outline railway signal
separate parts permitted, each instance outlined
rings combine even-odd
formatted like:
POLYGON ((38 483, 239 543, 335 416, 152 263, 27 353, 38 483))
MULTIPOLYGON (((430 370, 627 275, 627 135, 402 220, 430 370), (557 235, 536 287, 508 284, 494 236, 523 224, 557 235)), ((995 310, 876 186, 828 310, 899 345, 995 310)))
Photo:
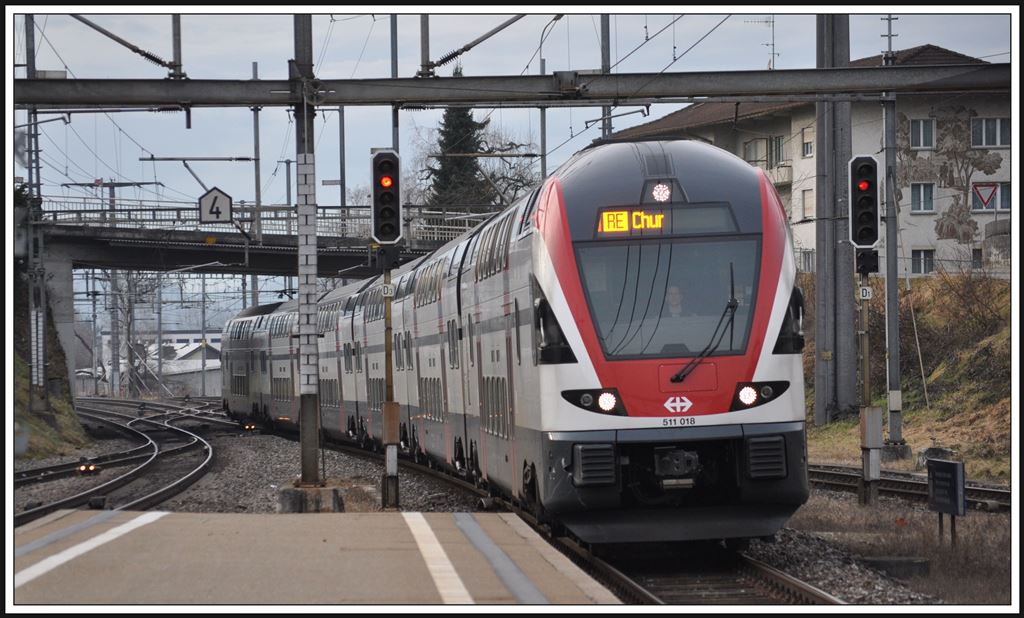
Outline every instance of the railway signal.
POLYGON ((372 239, 379 244, 395 244, 402 238, 399 176, 400 162, 398 154, 392 150, 381 150, 372 156, 373 197, 372 212, 372 239))
POLYGON ((849 174, 851 186, 849 196, 849 222, 850 240, 854 247, 860 249, 872 249, 878 244, 880 220, 879 214, 878 163, 872 156, 858 156, 850 160, 849 174))

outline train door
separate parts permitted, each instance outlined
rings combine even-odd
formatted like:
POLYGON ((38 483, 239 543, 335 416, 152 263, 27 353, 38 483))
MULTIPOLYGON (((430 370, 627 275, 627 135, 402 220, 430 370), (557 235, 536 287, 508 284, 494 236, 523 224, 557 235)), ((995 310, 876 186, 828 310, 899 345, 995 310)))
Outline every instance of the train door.
POLYGON ((466 333, 466 323, 463 318, 462 275, 467 254, 473 238, 468 238, 457 246, 449 267, 447 288, 453 293, 451 298, 453 302, 451 323, 454 334, 451 342, 453 346, 452 354, 457 371, 450 382, 457 391, 459 403, 454 410, 458 416, 451 427, 452 435, 450 441, 453 451, 453 461, 460 470, 465 469, 467 436, 467 418, 469 413, 470 403, 466 380, 470 367, 467 356, 466 333))
POLYGON ((463 439, 461 443, 462 455, 466 468, 474 472, 478 470, 477 456, 482 414, 480 385, 481 381, 481 365, 478 314, 479 298, 475 275, 475 262, 480 241, 480 232, 475 232, 468 244, 459 270, 458 299, 463 330, 463 370, 461 374, 464 395, 463 439))
POLYGON ((331 328, 334 337, 335 371, 337 388, 335 414, 337 421, 337 433, 342 436, 346 430, 345 405, 344 396, 345 392, 344 383, 345 375, 343 361, 343 336, 344 314, 342 310, 345 301, 339 301, 332 315, 331 322, 331 328))
POLYGON ((357 297, 353 317, 353 363, 354 389, 352 397, 355 402, 355 425, 356 439, 362 443, 369 435, 367 387, 366 381, 367 371, 365 348, 365 334, 366 330, 364 319, 366 307, 366 292, 361 292, 357 297))
POLYGON ((352 295, 346 301, 339 322, 342 372, 341 377, 342 407, 342 424, 345 433, 355 438, 357 430, 358 411, 355 364, 354 327, 354 321, 356 297, 352 295))

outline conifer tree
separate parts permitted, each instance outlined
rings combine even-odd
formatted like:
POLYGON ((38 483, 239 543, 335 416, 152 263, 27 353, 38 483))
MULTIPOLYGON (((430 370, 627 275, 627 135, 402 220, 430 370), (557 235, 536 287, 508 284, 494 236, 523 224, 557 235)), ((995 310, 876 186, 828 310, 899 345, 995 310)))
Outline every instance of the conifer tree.
MULTIPOLYGON (((448 107, 444 113, 439 133, 436 163, 427 168, 431 182, 427 203, 431 207, 469 205, 488 205, 497 203, 497 195, 491 184, 484 178, 477 158, 461 156, 456 157, 444 155, 482 152, 483 134, 490 120, 478 121, 474 120, 471 107, 448 107)), ((456 67, 453 77, 461 77, 461 69, 456 67)))

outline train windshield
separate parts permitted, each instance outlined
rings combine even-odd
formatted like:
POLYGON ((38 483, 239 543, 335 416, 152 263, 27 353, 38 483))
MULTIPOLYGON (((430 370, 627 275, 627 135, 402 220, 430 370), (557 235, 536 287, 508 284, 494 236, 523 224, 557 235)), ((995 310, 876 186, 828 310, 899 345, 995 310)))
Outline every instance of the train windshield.
POLYGON ((739 303, 732 326, 727 331, 715 355, 737 354, 745 351, 756 298, 760 253, 760 236, 745 236, 725 239, 671 239, 626 243, 577 243, 577 258, 588 303, 606 358, 661 358, 694 356, 702 352, 722 315, 733 289, 739 303))

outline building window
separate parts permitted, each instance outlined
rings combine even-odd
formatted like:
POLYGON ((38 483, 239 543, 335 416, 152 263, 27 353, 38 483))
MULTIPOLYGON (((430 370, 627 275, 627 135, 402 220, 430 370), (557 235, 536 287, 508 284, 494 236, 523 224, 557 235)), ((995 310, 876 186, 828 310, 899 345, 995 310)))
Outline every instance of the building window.
POLYGON ((913 183, 911 187, 912 212, 934 212, 933 199, 933 191, 934 185, 931 183, 913 183))
POLYGON ((912 250, 912 273, 917 274, 925 274, 933 272, 934 268, 934 250, 912 250))
POLYGON ((971 121, 972 147, 1010 146, 1010 118, 973 118, 971 121))
POLYGON ((814 148, 814 141, 815 135, 814 131, 807 128, 801 130, 802 136, 802 155, 805 159, 813 156, 814 148))
POLYGON ((975 183, 972 187, 971 199, 973 211, 1011 210, 1011 194, 1010 183, 1004 182, 1002 183, 975 183), (986 205, 979 196, 979 192, 983 195, 988 196, 991 191, 991 197, 986 205), (982 184, 982 188, 975 190, 977 184, 982 184), (992 186, 993 184, 997 185, 993 190, 992 186))
POLYGON ((815 210, 814 189, 805 189, 801 191, 801 219, 808 219, 814 214, 815 210))
POLYGON ((978 270, 984 268, 984 263, 983 258, 982 249, 978 248, 974 248, 972 251, 972 269, 978 270))
POLYGON ((743 146, 743 157, 748 163, 755 164, 763 160, 759 149, 760 140, 750 140, 752 141, 745 142, 743 146))
POLYGON ((786 159, 785 152, 785 145, 786 141, 784 136, 771 136, 768 141, 769 149, 768 164, 769 168, 779 167, 786 159))
POLYGON ((934 147, 934 119, 924 119, 922 120, 911 120, 911 148, 929 149, 934 147))

